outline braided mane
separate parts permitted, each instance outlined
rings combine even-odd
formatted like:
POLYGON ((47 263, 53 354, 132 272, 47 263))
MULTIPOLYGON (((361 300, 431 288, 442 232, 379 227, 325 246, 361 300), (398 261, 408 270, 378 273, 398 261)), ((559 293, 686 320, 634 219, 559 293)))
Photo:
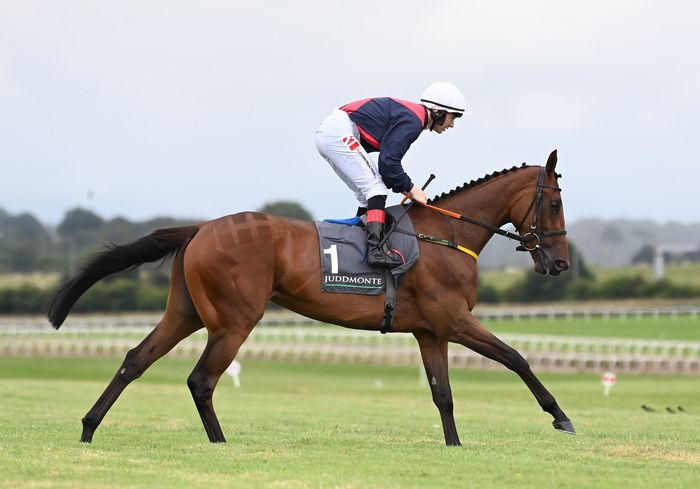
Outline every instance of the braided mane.
POLYGON ((524 168, 528 166, 525 162, 518 166, 514 166, 508 169, 504 169, 500 171, 495 171, 480 178, 466 182, 452 190, 435 197, 428 202, 432 204, 439 201, 442 199, 446 198, 463 191, 472 188, 488 181, 496 177, 524 168))

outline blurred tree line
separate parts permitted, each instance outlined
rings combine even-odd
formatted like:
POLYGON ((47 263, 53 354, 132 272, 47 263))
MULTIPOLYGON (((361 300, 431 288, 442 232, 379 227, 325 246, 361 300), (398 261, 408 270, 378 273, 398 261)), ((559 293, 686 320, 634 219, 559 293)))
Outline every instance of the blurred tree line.
MULTIPOLYGON (((0 273, 56 272, 66 273, 75 269, 76 264, 81 262, 90 254, 101 249, 108 243, 126 243, 146 235, 157 229, 187 225, 203 221, 195 219, 178 219, 161 217, 139 222, 133 222, 121 217, 105 220, 90 210, 77 208, 67 212, 61 222, 54 228, 47 227, 30 214, 24 213, 13 216, 0 208, 0 273)), ((293 217, 304 220, 312 220, 311 214, 298 203, 287 201, 279 201, 266 204, 258 211, 282 216, 293 217)))
MULTIPOLYGON (((67 212, 61 222, 54 228, 47 227, 30 214, 24 213, 13 216, 0 208, 0 274, 57 273, 64 278, 76 272, 78 268, 90 255, 102 251, 107 243, 125 244, 146 235, 157 229, 187 225, 203 221, 196 219, 155 218, 137 223, 120 217, 108 220, 87 209, 77 208, 67 212)), ((139 311, 158 311, 164 308, 167 298, 171 259, 156 263, 144 265, 137 270, 113 275, 99 282, 86 293, 72 310, 80 312, 139 311)), ((39 286, 24 284, 12 287, 0 287, 0 314, 42 313, 54 291, 39 286)), ((298 203, 289 201, 278 201, 266 204, 257 211, 312 221, 312 215, 298 203)))
MULTIPOLYGON (((700 262, 700 248, 683 251, 675 251, 663 250, 661 253, 666 264, 679 264, 700 262)), ((634 255, 631 260, 631 264, 653 264, 657 253, 657 249, 654 245, 646 244, 639 249, 634 255)))
POLYGON ((195 221, 166 218, 157 218, 141 222, 132 222, 122 218, 107 220, 88 210, 77 208, 68 212, 56 228, 46 227, 30 214, 24 213, 13 217, 0 208, 0 273, 60 272, 64 273, 87 255, 103 247, 108 240, 120 243, 131 241, 156 229, 190 224, 195 221))
MULTIPOLYGON (((160 228, 188 225, 200 221, 168 218, 157 218, 141 222, 132 222, 124 218, 104 219, 89 210, 78 208, 67 212, 63 220, 54 228, 46 227, 30 214, 10 215, 0 208, 0 274, 40 272, 56 272, 64 277, 75 272, 78 266, 91 254, 102 250, 107 242, 127 243, 160 228)), ((700 296, 700 291, 697 287, 675 285, 665 281, 650 282, 639 276, 626 277, 600 281, 595 278, 578 249, 570 242, 571 270, 555 278, 538 276, 533 271, 504 291, 482 284, 479 291, 479 301, 485 303, 513 302, 526 303, 541 301, 640 298, 687 298, 700 296)), ((170 263, 166 261, 161 263, 147 264, 137 270, 108 277, 94 286, 75 306, 75 312, 148 311, 161 311, 166 303, 169 281, 170 263)), ((22 285, 9 288, 0 288, 0 314, 42 313, 53 291, 33 285, 22 285)), ((296 202, 280 201, 266 204, 258 210, 262 212, 312 221, 312 215, 296 202)))

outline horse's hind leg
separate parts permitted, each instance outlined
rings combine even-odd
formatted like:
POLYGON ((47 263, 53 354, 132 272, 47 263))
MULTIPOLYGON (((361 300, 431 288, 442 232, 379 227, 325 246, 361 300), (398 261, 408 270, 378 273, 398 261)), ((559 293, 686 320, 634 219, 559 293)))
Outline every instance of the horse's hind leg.
POLYGON ((106 389, 94 405, 82 420, 83 428, 81 442, 91 442, 95 431, 108 411, 126 387, 134 380, 140 377, 147 368, 173 348, 178 342, 204 326, 195 310, 185 285, 182 274, 182 251, 176 255, 173 265, 172 281, 166 310, 163 318, 152 332, 136 347, 128 352, 122 364, 106 389))
POLYGON ((459 328, 447 339, 461 344, 486 357, 496 361, 518 374, 528 387, 544 411, 549 413, 554 417, 553 426, 558 430, 574 436, 575 430, 570 420, 558 405, 554 397, 543 385, 532 371, 526 360, 515 350, 503 342, 482 326, 478 320, 469 314, 467 319, 468 323, 459 328))
POLYGON ((231 287, 229 295, 232 299, 226 302, 221 302, 216 309, 207 297, 207 286, 198 286, 194 299, 203 313, 202 318, 209 332, 208 342, 197 364, 188 378, 187 383, 209 439, 213 443, 226 441, 213 407, 213 392, 221 376, 230 365, 242 344, 263 315, 267 301, 264 287, 250 287, 245 290, 231 287))
POLYGON ((83 427, 81 442, 91 442, 95 431, 108 411, 123 391, 130 383, 138 378, 158 359, 164 355, 183 339, 204 326, 198 318, 171 318, 167 313, 155 329, 136 347, 129 351, 114 377, 106 389, 94 405, 82 420, 83 427))
POLYGON ((413 332, 419 344, 421 355, 432 394, 433 401, 440 413, 446 445, 451 446, 461 446, 457 431, 453 413, 453 400, 449 382, 447 348, 447 341, 439 340, 433 333, 426 331, 413 332))
POLYGON ((205 349, 197 364, 188 378, 187 383, 210 442, 214 443, 226 441, 214 409, 212 399, 214 390, 220 377, 231 363, 250 330, 254 324, 243 334, 232 333, 225 330, 220 330, 215 333, 211 333, 205 349))

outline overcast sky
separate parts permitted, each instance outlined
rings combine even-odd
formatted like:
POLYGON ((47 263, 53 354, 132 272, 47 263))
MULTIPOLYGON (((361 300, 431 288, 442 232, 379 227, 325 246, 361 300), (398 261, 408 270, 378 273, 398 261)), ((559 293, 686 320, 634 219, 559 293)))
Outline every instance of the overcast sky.
POLYGON ((356 207, 354 197, 316 152, 313 132, 332 108, 363 97, 390 96, 417 101, 424 87, 434 81, 449 81, 464 90, 470 113, 443 135, 424 132, 404 158, 404 169, 421 185, 431 172, 438 176, 427 192, 432 196, 484 174, 520 163, 542 164, 551 150, 558 148, 565 212, 569 222, 589 217, 700 221, 698 151, 700 140, 700 2, 688 1, 376 1, 299 0, 295 2, 191 1, 57 1, 0 0, 0 207, 12 213, 31 212, 46 223, 58 223, 67 209, 84 206, 108 218, 120 216, 138 220, 158 216, 209 218, 256 208, 275 200, 297 200, 318 218, 352 216, 356 207))

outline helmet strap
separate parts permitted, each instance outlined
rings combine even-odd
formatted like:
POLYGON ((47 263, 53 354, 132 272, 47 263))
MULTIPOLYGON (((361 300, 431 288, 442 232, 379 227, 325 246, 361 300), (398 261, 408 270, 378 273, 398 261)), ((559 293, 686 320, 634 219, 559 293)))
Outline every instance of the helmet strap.
POLYGON ((440 125, 444 124, 447 115, 447 111, 441 110, 432 109, 430 110, 432 121, 432 125, 431 123, 429 130, 433 131, 436 124, 440 125))

